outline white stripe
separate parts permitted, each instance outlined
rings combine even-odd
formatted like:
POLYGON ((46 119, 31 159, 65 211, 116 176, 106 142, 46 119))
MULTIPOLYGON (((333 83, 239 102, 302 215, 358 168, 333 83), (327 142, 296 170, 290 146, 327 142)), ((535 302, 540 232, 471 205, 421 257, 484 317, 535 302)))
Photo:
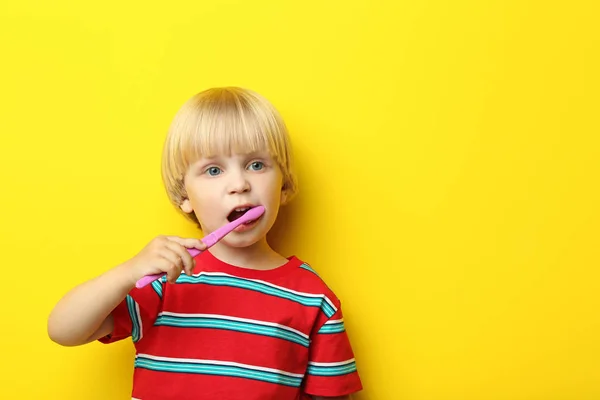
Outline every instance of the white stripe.
POLYGON ((317 298, 322 298, 328 302, 335 312, 337 312, 337 309, 328 297, 323 294, 316 294, 294 291, 294 290, 275 285, 271 283, 265 281, 253 279, 243 278, 231 275, 225 273, 213 272, 205 272, 203 271, 198 274, 192 275, 195 277, 200 277, 201 275, 214 276, 222 276, 234 278, 244 280, 251 281, 259 283, 288 292, 296 294, 301 296, 317 298))
POLYGON ((278 327, 285 330, 296 333, 307 339, 310 337, 306 334, 293 328, 275 323, 244 318, 240 318, 231 316, 220 315, 214 314, 190 314, 178 313, 163 311, 158 314, 158 316, 165 315, 186 318, 192 318, 196 317, 201 318, 211 318, 225 320, 229 320, 243 322, 252 323, 265 326, 278 327))
POLYGON ((143 329, 141 316, 139 307, 138 303, 134 300, 135 308, 135 310, 139 324, 139 336, 138 341, 142 339, 143 335, 143 329))
POLYGON ((334 320, 330 320, 324 323, 326 324, 323 325, 331 324, 342 323, 344 321, 343 317, 342 319, 334 320))
POLYGON ((281 374, 293 377, 302 378, 305 376, 302 374, 298 374, 280 370, 270 368, 251 365, 239 363, 213 360, 192 359, 184 358, 174 358, 157 356, 146 354, 138 354, 136 358, 140 357, 154 360, 159 361, 165 361, 185 363, 206 364, 211 364, 229 366, 234 366, 246 368, 259 371, 263 371, 281 374))
POLYGON ((308 364, 315 366, 327 367, 331 367, 344 365, 349 364, 355 361, 355 360, 353 357, 352 359, 344 361, 338 362, 329 363, 311 362, 309 360, 308 364))

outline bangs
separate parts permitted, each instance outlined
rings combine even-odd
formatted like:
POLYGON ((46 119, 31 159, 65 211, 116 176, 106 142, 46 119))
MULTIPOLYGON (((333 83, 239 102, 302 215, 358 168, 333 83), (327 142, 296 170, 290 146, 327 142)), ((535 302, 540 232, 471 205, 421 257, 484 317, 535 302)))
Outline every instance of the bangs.
POLYGON ((183 175, 189 166, 200 158, 210 158, 218 155, 245 154, 263 151, 267 151, 281 167, 286 165, 284 144, 286 140, 283 124, 274 114, 265 109, 264 104, 260 104, 260 99, 246 98, 225 91, 221 91, 212 96, 192 98, 180 111, 176 116, 171 127, 171 141, 168 152, 178 155, 172 158, 178 165, 172 165, 179 175, 183 175))
POLYGON ((195 120, 189 121, 189 133, 182 135, 180 144, 182 160, 189 165, 201 157, 208 158, 220 155, 244 154, 261 151, 267 151, 274 157, 278 151, 274 147, 277 125, 257 115, 250 110, 225 104, 224 106, 195 115, 195 120))

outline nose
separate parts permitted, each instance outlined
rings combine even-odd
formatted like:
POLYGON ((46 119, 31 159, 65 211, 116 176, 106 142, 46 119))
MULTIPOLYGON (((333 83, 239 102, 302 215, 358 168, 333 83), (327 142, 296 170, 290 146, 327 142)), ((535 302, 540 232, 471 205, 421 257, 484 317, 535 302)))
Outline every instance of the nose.
POLYGON ((234 194, 245 193, 250 191, 250 184, 246 176, 243 171, 236 171, 234 172, 230 172, 229 176, 228 189, 228 194, 234 194))

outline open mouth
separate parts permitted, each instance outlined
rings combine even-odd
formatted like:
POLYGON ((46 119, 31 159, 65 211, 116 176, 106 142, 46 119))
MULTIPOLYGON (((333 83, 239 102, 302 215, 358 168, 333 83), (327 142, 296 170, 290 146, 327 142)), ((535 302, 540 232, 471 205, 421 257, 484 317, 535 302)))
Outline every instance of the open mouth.
MULTIPOLYGON (((238 219, 243 216, 246 212, 250 210, 252 207, 248 206, 244 207, 237 208, 231 211, 227 218, 229 222, 231 222, 238 219)), ((250 224, 257 220, 253 220, 245 223, 246 224, 250 224)))

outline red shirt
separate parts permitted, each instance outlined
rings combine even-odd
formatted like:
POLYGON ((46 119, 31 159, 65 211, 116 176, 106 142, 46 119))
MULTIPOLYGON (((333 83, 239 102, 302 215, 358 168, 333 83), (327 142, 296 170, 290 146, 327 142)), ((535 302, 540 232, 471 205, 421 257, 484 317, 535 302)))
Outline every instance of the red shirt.
POLYGON ((193 276, 181 275, 175 284, 167 284, 165 277, 141 289, 134 288, 113 312, 114 328, 112 333, 99 341, 108 343, 132 337, 136 350, 133 390, 133 398, 145 400, 160 399, 275 399, 279 400, 308 399, 312 396, 343 396, 362 389, 350 343, 344 327, 340 301, 312 269, 296 257, 290 257, 284 266, 266 271, 241 268, 220 261, 206 250, 197 257, 193 276))

